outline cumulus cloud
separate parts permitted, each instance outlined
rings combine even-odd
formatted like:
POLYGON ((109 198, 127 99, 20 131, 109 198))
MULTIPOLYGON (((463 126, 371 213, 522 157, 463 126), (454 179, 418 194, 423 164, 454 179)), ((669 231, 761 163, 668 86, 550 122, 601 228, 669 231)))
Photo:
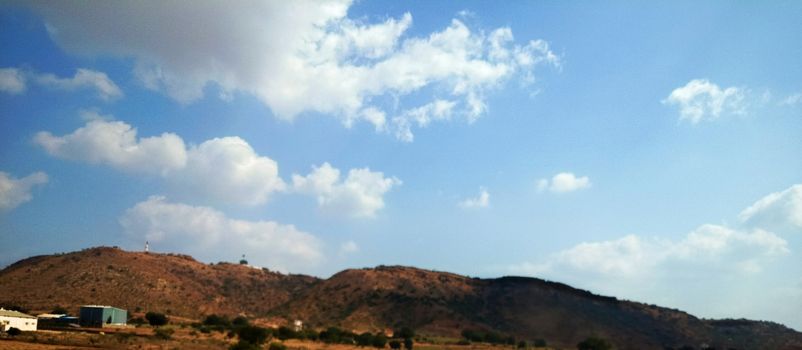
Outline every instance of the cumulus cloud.
POLYGON ((0 68, 0 91, 11 94, 18 94, 23 92, 27 89, 25 78, 20 70, 15 68, 0 68))
POLYGON ((782 106, 794 106, 802 102, 802 93, 799 93, 788 96, 778 103, 782 106))
POLYGON ((123 96, 122 90, 108 77, 106 73, 84 68, 79 68, 73 77, 67 78, 61 78, 49 73, 39 73, 12 68, 2 68, 0 71, 0 91, 12 94, 19 94, 26 90, 29 81, 48 88, 69 91, 84 89, 91 89, 95 90, 100 98, 106 100, 112 100, 123 96))
POLYGON ((739 218, 743 224, 752 227, 760 227, 783 233, 802 233, 802 184, 796 184, 785 190, 778 192, 772 193, 762 198, 740 213, 739 218))
POLYGON ((61 136, 55 136, 48 132, 40 132, 35 135, 34 142, 43 148, 51 155, 61 158, 111 166, 126 171, 164 175, 173 170, 184 168, 187 161, 187 154, 183 140, 178 136, 172 133, 164 133, 159 136, 137 138, 137 129, 121 121, 108 121, 98 119, 90 121, 84 126, 67 135, 61 136))
MULTIPOLYGON (((704 224, 677 239, 651 238, 632 234, 610 240, 583 242, 540 259, 507 266, 507 273, 533 275, 555 279, 603 293, 687 309, 708 317, 750 317, 765 318, 774 304, 798 305, 797 294, 782 292, 789 288, 789 283, 796 283, 787 279, 787 265, 796 266, 800 257, 791 252, 792 245, 775 228, 792 228, 791 232, 800 233, 798 218, 801 185, 795 185, 786 190, 768 195, 756 202, 740 214, 740 223, 733 226, 704 224), (749 305, 738 305, 736 301, 751 297, 749 305), (720 293, 720 289, 726 289, 728 293, 720 293), (769 297, 755 298, 756 294, 769 297)), ((798 318, 788 317, 789 321, 798 322, 798 318)), ((774 309, 773 315, 783 314, 774 309)))
MULTIPOLYGON (((136 128, 122 121, 107 120, 112 116, 103 115, 96 111, 91 110, 81 113, 87 121, 86 125, 65 136, 55 136, 48 132, 38 132, 33 141, 51 155, 60 158, 110 166, 126 172, 156 175, 164 178, 178 193, 206 202, 248 205, 264 204, 274 193, 286 191, 288 187, 280 176, 277 162, 268 157, 260 155, 244 140, 238 137, 214 138, 188 148, 181 137, 171 132, 152 137, 138 137, 136 128)), ((393 187, 400 185, 401 181, 394 177, 385 178, 382 172, 374 172, 367 168, 349 170, 347 177, 341 181, 339 170, 326 163, 305 177, 293 174, 291 191, 317 196, 319 206, 327 212, 358 218, 374 216, 376 212, 384 207, 383 195, 393 187)))
POLYGON ((277 163, 270 158, 258 155, 248 143, 239 137, 225 137, 208 140, 189 149, 186 166, 170 176, 171 183, 187 192, 201 192, 207 197, 223 202, 252 205, 256 205, 266 202, 270 194, 284 190, 285 184, 279 176, 277 163))
POLYGON ((81 89, 95 89, 99 97, 105 100, 112 100, 123 96, 122 91, 105 73, 83 68, 79 68, 73 77, 69 78, 60 78, 52 74, 41 74, 36 77, 37 82, 41 85, 61 90, 70 91, 81 89))
POLYGON ((734 87, 730 87, 723 89, 717 85, 705 79, 695 79, 688 82, 685 86, 677 88, 671 92, 669 96, 661 102, 665 104, 678 106, 680 111, 680 120, 689 120, 692 124, 696 124, 703 120, 710 120, 718 118, 723 113, 727 113, 740 114, 744 113, 745 107, 744 101, 746 92, 743 88, 734 87))
POLYGON ((44 184, 48 182, 48 176, 42 172, 36 172, 22 178, 15 178, 5 172, 0 171, 0 211, 7 211, 13 209, 22 204, 32 200, 33 197, 31 193, 33 187, 44 184))
POLYGON ((706 224, 689 233, 681 240, 674 242, 667 240, 645 239, 635 235, 628 235, 615 240, 596 242, 584 242, 554 255, 549 261, 539 265, 530 265, 542 273, 555 271, 564 272, 589 272, 621 278, 667 273, 677 265, 696 264, 726 269, 733 268, 738 272, 759 272, 760 264, 764 259, 779 256, 789 252, 787 241, 773 233, 760 229, 749 231, 741 231, 718 225, 706 224))
POLYGON ((355 253, 359 251, 359 247, 356 242, 349 240, 350 241, 343 242, 340 246, 339 252, 340 256, 348 255, 351 254, 355 253))
POLYGON ((480 188, 480 192, 477 197, 469 198, 463 200, 458 203, 459 207, 466 209, 486 208, 490 205, 489 201, 490 195, 486 188, 480 188))
MULTIPOLYGON (((543 40, 515 41, 510 27, 474 31, 458 19, 453 19, 447 27, 423 37, 405 35, 414 22, 411 13, 370 24, 347 16, 351 1, 259 1, 246 6, 231 6, 211 1, 194 2, 190 12, 183 3, 140 3, 72 4, 34 3, 33 7, 44 16, 52 38, 67 51, 85 55, 116 55, 135 59, 135 76, 148 88, 164 92, 180 102, 189 103, 202 97, 204 87, 213 83, 228 97, 232 91, 255 95, 280 118, 289 120, 304 112, 317 112, 336 116, 347 126, 359 119, 369 122, 381 131, 388 115, 403 119, 413 108, 405 107, 406 97, 414 95, 417 106, 424 95, 424 104, 442 100, 455 102, 455 114, 471 122, 486 112, 486 94, 512 79, 533 82, 535 69, 542 66, 560 67, 560 60, 543 40), (379 102, 388 98, 401 102, 386 110, 379 102)), ((407 129, 396 133, 409 139, 407 129)))
POLYGON ((311 173, 305 176, 294 174, 292 178, 292 187, 295 192, 316 196, 319 207, 324 211, 338 215, 343 215, 356 218, 373 217, 377 211, 384 207, 383 195, 394 187, 401 185, 401 181, 394 177, 385 177, 382 172, 374 172, 367 168, 351 169, 345 179, 341 180, 340 171, 327 162, 318 167, 314 167, 311 173))
POLYGON ((563 193, 576 191, 588 188, 592 185, 589 178, 587 176, 577 177, 572 173, 566 172, 562 172, 555 175, 550 179, 540 179, 537 183, 537 188, 540 193, 547 190, 554 193, 563 193))
POLYGON ((270 221, 248 221, 229 218, 221 212, 211 208, 170 202, 163 196, 153 196, 126 211, 119 221, 127 235, 135 239, 148 241, 164 250, 181 250, 206 260, 220 259, 221 255, 234 256, 246 253, 253 264, 266 266, 283 271, 296 271, 319 264, 324 258, 322 251, 322 244, 315 236, 297 229, 292 225, 285 225, 270 221))

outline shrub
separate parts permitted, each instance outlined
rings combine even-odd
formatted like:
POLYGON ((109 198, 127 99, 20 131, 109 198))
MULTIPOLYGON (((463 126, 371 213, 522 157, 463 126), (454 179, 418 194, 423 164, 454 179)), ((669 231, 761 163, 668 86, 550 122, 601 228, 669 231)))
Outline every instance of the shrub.
POLYGON ((298 338, 298 334, 294 330, 290 328, 285 326, 282 326, 278 328, 276 337, 282 340, 298 338))
POLYGON ((612 349, 612 345, 604 339, 592 336, 577 344, 577 350, 608 350, 612 349))
POLYGON ((256 326, 246 326, 241 328, 237 331, 240 341, 244 341, 256 345, 260 345, 267 341, 271 334, 268 329, 256 326))
POLYGON ((389 343, 390 348, 393 349, 400 349, 401 347, 401 342, 397 340, 391 340, 389 343))
POLYGON ((365 332, 356 337, 356 341, 357 345, 361 347, 364 346, 368 346, 372 345, 373 341, 373 334, 372 334, 368 332, 365 332))
POLYGON ((152 312, 148 312, 145 316, 148 322, 151 326, 159 326, 166 325, 168 322, 168 317, 162 313, 152 312))
POLYGON ((242 316, 238 316, 232 320, 231 324, 236 327, 247 326, 249 325, 249 323, 248 319, 242 316))
POLYGON ((414 349, 413 348, 413 343, 414 345, 412 338, 405 338, 404 341, 404 345, 405 349, 410 350, 414 349))
POLYGON ((402 328, 395 330, 394 329, 393 336, 395 338, 405 338, 403 339, 409 338, 413 338, 415 335, 414 331, 411 328, 407 327, 402 327, 402 328))
POLYGON ((65 308, 59 305, 60 306, 56 306, 51 312, 53 314, 68 314, 68 310, 65 308))
POLYGON ((518 342, 517 347, 518 348, 526 348, 527 345, 525 341, 522 340, 518 342))
POLYGON ((270 343, 268 350, 285 350, 288 348, 283 343, 275 342, 270 343))
POLYGON ((168 340, 172 338, 172 334, 174 333, 174 329, 164 328, 158 328, 154 330, 154 332, 155 336, 161 339, 163 339, 168 340))
POLYGON ((533 344, 536 347, 545 347, 547 346, 547 342, 543 339, 536 339, 533 344))
POLYGON ((203 322, 204 325, 211 326, 220 326, 224 328, 229 328, 231 325, 231 323, 227 317, 223 316, 219 316, 215 314, 207 315, 203 322))
POLYGON ((247 342, 241 341, 240 341, 235 344, 229 347, 229 350, 260 350, 261 348, 262 347, 247 342))
POLYGON ((15 327, 12 327, 7 330, 7 334, 11 336, 17 336, 21 334, 22 332, 21 330, 15 327))
POLYGON ((385 335, 381 333, 378 333, 373 337, 372 346, 379 349, 384 348, 387 342, 387 339, 385 335))

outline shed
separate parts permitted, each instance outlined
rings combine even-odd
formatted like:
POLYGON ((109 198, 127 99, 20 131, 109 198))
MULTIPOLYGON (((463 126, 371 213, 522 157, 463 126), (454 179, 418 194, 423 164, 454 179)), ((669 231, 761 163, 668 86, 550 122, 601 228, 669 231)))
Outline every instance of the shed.
POLYGON ((126 325, 127 321, 127 311, 122 309, 110 306, 96 305, 85 305, 80 308, 79 318, 81 327, 98 327, 117 326, 126 325))
POLYGON ((34 316, 28 315, 17 311, 0 308, 0 330, 6 331, 11 328, 16 328, 22 331, 37 331, 37 318, 34 316))

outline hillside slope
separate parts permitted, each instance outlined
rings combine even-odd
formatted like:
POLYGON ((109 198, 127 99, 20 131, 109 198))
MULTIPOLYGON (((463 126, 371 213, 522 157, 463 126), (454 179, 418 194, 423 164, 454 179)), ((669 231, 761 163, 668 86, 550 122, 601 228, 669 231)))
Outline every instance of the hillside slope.
POLYGON ((115 248, 99 247, 66 254, 33 257, 19 261, 0 271, 0 302, 13 305, 21 305, 33 311, 51 311, 56 305, 68 307, 74 312, 81 304, 107 304, 131 310, 151 310, 189 317, 198 317, 204 314, 216 313, 233 314, 243 312, 253 315, 265 313, 274 307, 287 302, 292 294, 318 282, 318 278, 296 275, 287 275, 241 265, 223 263, 212 265, 203 264, 186 255, 128 252, 115 248))
POLYGON ((802 334, 776 323, 744 320, 703 320, 681 311, 600 296, 562 284, 533 278, 511 277, 480 279, 449 273, 396 266, 345 270, 325 280, 301 275, 287 275, 246 266, 223 263, 208 265, 182 255, 127 252, 114 248, 93 248, 73 253, 34 257, 22 260, 0 271, 0 304, 20 305, 34 312, 47 311, 58 305, 69 307, 74 313, 81 304, 108 304, 132 310, 160 311, 179 316, 197 318, 211 313, 277 317, 287 320, 299 319, 313 327, 339 326, 356 331, 377 331, 407 326, 425 334, 458 337, 463 330, 491 331, 525 340, 545 339, 554 346, 569 348, 592 334, 609 339, 620 349, 659 349, 689 345, 699 349, 703 343, 719 349, 802 349, 802 334))
POLYGON ((527 340, 546 339, 552 344, 570 348, 586 337, 594 335, 609 339, 621 349, 662 349, 666 347, 678 348, 687 345, 697 348, 704 344, 719 348, 756 349, 792 349, 802 345, 802 334, 775 323, 743 320, 727 321, 705 321, 681 311, 596 295, 561 284, 533 278, 507 277, 492 279, 478 279, 447 273, 395 266, 343 271, 317 284, 275 311, 290 318, 299 318, 318 325, 338 324, 346 328, 367 330, 406 326, 436 334, 457 336, 465 329, 493 331, 527 340))

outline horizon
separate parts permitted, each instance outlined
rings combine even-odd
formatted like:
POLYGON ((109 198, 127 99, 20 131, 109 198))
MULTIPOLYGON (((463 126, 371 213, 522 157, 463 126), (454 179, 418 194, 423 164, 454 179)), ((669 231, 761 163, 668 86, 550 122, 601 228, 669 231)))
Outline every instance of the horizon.
POLYGON ((27 257, 108 245, 135 252, 149 242, 151 249, 189 255, 201 262, 245 260, 274 271, 329 276, 349 266, 409 266, 479 277, 516 275, 558 282, 594 293, 682 310, 701 318, 771 320, 802 331, 802 64, 802 3, 743 4, 722 1, 637 4, 614 2, 603 4, 531 2, 522 3, 346 1, 260 2, 251 6, 225 6, 211 1, 195 4, 15 2, 0 4, 0 242, 0 268, 27 257))

